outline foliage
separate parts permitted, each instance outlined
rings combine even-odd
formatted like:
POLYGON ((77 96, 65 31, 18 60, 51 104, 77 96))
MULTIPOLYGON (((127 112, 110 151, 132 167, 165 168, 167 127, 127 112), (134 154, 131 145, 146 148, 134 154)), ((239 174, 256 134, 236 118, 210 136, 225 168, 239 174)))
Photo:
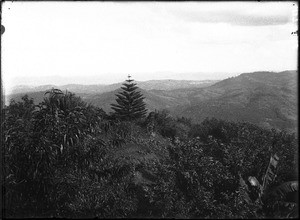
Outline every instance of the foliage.
POLYGON ((155 132, 160 134, 164 137, 174 139, 177 137, 183 139, 187 139, 191 124, 190 119, 184 118, 184 117, 176 119, 172 118, 167 110, 158 111, 156 110, 154 111, 149 113, 149 114, 145 121, 145 125, 144 126, 148 128, 151 132, 155 132))
POLYGON ((133 120, 141 118, 145 116, 147 112, 146 105, 143 100, 144 98, 140 91, 137 91, 138 88, 129 75, 127 80, 126 81, 121 88, 123 91, 116 94, 117 98, 116 100, 117 104, 111 104, 112 108, 115 112, 115 116, 118 118, 125 120, 133 120))
POLYGON ((20 102, 11 101, 4 111, 4 142, 3 153, 5 161, 4 174, 4 183, 5 213, 6 217, 87 217, 110 218, 115 217, 194 218, 239 218, 292 217, 297 216, 298 200, 294 195, 298 191, 297 158, 294 153, 298 150, 297 140, 294 134, 272 130, 266 130, 248 123, 236 123, 213 119, 207 119, 196 125, 186 118, 172 118, 167 111, 153 111, 144 120, 131 121, 121 117, 113 119, 100 109, 86 103, 70 92, 52 89, 45 94, 44 101, 37 105, 33 105, 33 100, 25 96, 20 102))
POLYGON ((53 187, 53 179, 57 168, 68 165, 66 163, 71 159, 69 153, 77 142, 78 143, 87 135, 93 133, 92 126, 96 126, 101 116, 94 113, 98 111, 91 106, 88 106, 77 97, 70 93, 63 94, 60 90, 52 90, 46 93, 50 97, 45 97, 44 101, 37 106, 33 106, 33 101, 24 96, 23 102, 18 103, 12 102, 5 111, 6 120, 4 125, 5 135, 5 140, 4 153, 6 165, 5 170, 5 175, 7 179, 7 193, 8 199, 5 207, 11 210, 20 210, 19 212, 24 214, 32 212, 40 212, 41 215, 46 210, 55 208, 51 201, 51 195, 49 195, 53 187), (90 115, 98 116, 98 120, 94 120, 90 115))
POLYGON ((249 177, 248 179, 251 185, 256 192, 257 196, 251 199, 249 195, 250 191, 240 174, 240 184, 245 187, 241 189, 244 198, 247 203, 256 203, 261 210, 263 205, 267 216, 269 216, 274 212, 276 217, 295 217, 298 209, 297 204, 298 203, 296 195, 298 194, 298 181, 292 181, 286 182, 276 187, 270 188, 271 183, 275 180, 276 176, 277 166, 279 162, 279 157, 275 154, 270 157, 270 161, 267 169, 263 178, 262 184, 254 177, 249 177), (284 205, 286 209, 282 207, 280 213, 276 210, 275 206, 280 206, 284 205))

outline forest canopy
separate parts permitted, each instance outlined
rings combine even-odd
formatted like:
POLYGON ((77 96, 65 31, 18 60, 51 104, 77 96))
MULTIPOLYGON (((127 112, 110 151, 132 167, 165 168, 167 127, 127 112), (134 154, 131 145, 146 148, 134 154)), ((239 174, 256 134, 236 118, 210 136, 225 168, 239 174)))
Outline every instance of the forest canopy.
MULTIPOLYGON (((199 124, 194 124, 189 118, 175 118, 169 115, 167 111, 154 111, 146 114, 145 107, 140 101, 136 108, 140 110, 138 120, 125 120, 133 116, 127 112, 125 117, 115 117, 92 105, 86 103, 73 93, 52 89, 45 93, 44 101, 36 105, 28 96, 24 96, 20 102, 11 101, 1 112, 4 121, 1 125, 4 131, 2 153, 4 160, 4 217, 96 217, 100 218, 119 217, 233 218, 297 217, 298 213, 298 141, 295 135, 283 131, 267 130, 249 123, 240 123, 208 118, 199 124)), ((122 106, 122 98, 118 96, 120 100, 115 109, 119 116, 123 115, 122 106)), ((134 86, 129 81, 125 86, 124 91, 134 91, 134 86)), ((136 100, 141 100, 142 96, 135 94, 136 100)))

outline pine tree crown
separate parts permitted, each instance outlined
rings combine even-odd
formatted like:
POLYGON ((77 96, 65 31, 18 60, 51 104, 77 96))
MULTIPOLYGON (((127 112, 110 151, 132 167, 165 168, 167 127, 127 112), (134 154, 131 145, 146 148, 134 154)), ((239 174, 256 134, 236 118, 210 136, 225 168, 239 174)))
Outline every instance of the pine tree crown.
POLYGON ((114 111, 114 115, 118 118, 125 120, 134 120, 145 117, 145 116, 147 112, 146 105, 144 101, 144 97, 139 90, 138 92, 137 90, 138 88, 134 82, 134 81, 129 74, 128 78, 121 88, 123 90, 116 94, 116 100, 117 104, 111 104, 111 107, 114 111))

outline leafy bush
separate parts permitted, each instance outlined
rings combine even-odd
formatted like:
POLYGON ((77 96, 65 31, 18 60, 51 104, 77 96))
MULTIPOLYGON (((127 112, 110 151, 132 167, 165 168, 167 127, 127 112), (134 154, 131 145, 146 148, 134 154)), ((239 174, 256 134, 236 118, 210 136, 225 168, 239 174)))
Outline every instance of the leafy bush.
POLYGON ((3 153, 5 162, 4 173, 5 205, 6 217, 96 217, 101 218, 122 217, 213 218, 254 218, 295 216, 298 200, 294 204, 292 208, 285 207, 288 195, 294 195, 298 190, 298 159, 296 155, 298 145, 295 135, 273 130, 266 130, 248 123, 236 123, 213 119, 207 119, 200 124, 192 124, 190 120, 185 118, 172 118, 167 111, 157 111, 150 113, 145 120, 133 121, 126 121, 109 117, 102 110, 87 104, 70 92, 63 93, 59 90, 51 90, 45 94, 45 100, 36 106, 26 95, 21 102, 12 102, 4 109, 4 142, 3 153), (260 188, 270 170, 271 159, 276 154, 279 159, 273 172, 277 175, 268 182, 268 193, 261 194, 260 188))

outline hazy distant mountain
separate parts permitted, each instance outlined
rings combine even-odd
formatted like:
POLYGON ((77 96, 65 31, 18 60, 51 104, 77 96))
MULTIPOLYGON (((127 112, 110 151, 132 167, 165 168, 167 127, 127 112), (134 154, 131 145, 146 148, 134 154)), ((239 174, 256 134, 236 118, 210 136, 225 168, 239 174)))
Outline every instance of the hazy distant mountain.
POLYGON ((60 86, 54 85, 49 85, 35 86, 31 86, 21 85, 13 87, 11 94, 7 94, 9 95, 13 95, 19 93, 28 93, 44 91, 48 90, 52 88, 57 88, 63 90, 74 91, 77 93, 82 93, 86 92, 89 93, 106 92, 106 89, 107 85, 87 85, 73 84, 69 84, 67 85, 60 86))
MULTIPOLYGON (((184 116, 190 118, 195 122, 200 122, 207 117, 212 117, 234 121, 247 121, 268 128, 272 127, 294 131, 297 120, 297 71, 285 71, 280 73, 268 72, 262 72, 246 73, 217 82, 211 81, 160 80, 154 80, 142 82, 137 82, 144 96, 147 107, 150 111, 156 109, 167 109, 175 116, 184 116)), ((110 104, 115 102, 115 95, 119 90, 121 83, 109 85, 93 85, 89 86, 77 85, 68 85, 57 88, 67 89, 79 95, 86 101, 102 108, 107 112, 110 112, 110 104)), ((42 100, 42 92, 28 94, 38 100, 42 100)), ((15 94, 9 97, 20 98, 21 94, 15 94)))
POLYGON ((199 81, 187 80, 174 80, 168 79, 166 80, 152 80, 141 82, 137 82, 138 86, 143 89, 148 90, 171 90, 185 88, 201 88, 209 86, 219 81, 220 80, 203 80, 199 81))
POLYGON ((57 87, 58 86, 52 85, 47 85, 35 86, 19 85, 13 87, 11 92, 9 93, 11 94, 7 94, 8 96, 12 94, 24 93, 33 92, 45 91, 46 90, 57 87))
MULTIPOLYGON (((60 89, 63 91, 67 90, 72 92, 78 95, 82 96, 83 99, 101 107, 105 110, 109 112, 110 104, 115 98, 114 93, 115 95, 117 89, 121 87, 123 82, 107 85, 90 85, 70 84, 61 86, 51 85, 36 86, 34 87, 21 85, 13 88, 12 93, 6 96, 6 104, 8 104, 10 99, 14 99, 17 101, 21 100, 21 98, 24 94, 28 94, 29 96, 34 98, 35 102, 38 103, 43 100, 43 95, 45 91, 54 88, 60 89), (100 106, 100 99, 102 104, 100 106)), ((151 92, 147 96, 148 93, 144 90, 158 90, 162 89, 166 90, 170 90, 182 88, 190 89, 207 87, 219 81, 217 80, 205 80, 201 81, 185 80, 152 80, 146 81, 136 82, 139 87, 143 90, 143 94, 149 98, 149 100, 147 99, 149 109, 159 109, 173 107, 177 104, 176 97, 171 97, 163 95, 158 94, 156 95, 151 92)))
MULTIPOLYGON (((75 93, 101 93, 113 91, 117 89, 121 86, 123 82, 112 84, 106 85, 102 84, 92 85, 70 84, 57 86, 56 85, 52 85, 32 86, 20 85, 13 87, 11 94, 22 93, 34 92, 43 91, 53 88, 58 88, 58 89, 71 91, 75 93)), ((156 89, 159 90, 170 90, 182 88, 200 88, 204 87, 209 86, 219 81, 219 80, 201 80, 196 81, 192 80, 150 80, 148 81, 144 81, 136 82, 141 89, 148 90, 156 89)))
POLYGON ((33 92, 23 93, 19 93, 13 94, 6 96, 5 100, 5 104, 8 105, 12 99, 16 101, 16 102, 21 101, 21 98, 25 95, 27 94, 29 97, 29 98, 33 98, 34 99, 34 103, 37 104, 43 101, 44 97, 44 95, 45 91, 41 91, 37 92, 33 92))

